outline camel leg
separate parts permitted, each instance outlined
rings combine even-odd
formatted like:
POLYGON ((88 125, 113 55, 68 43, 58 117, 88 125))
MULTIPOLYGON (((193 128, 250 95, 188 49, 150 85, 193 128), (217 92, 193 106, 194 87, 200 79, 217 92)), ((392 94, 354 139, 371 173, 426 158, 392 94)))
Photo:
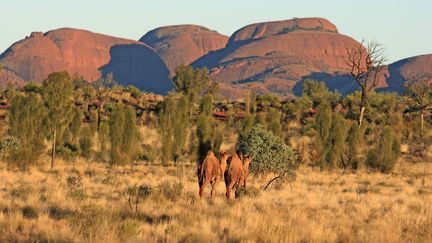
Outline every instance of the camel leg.
POLYGON ((212 184, 211 196, 212 198, 216 196, 217 192, 216 191, 217 184, 218 184, 220 180, 220 176, 219 178, 216 178, 212 184))
POLYGON ((226 195, 227 199, 230 199, 231 197, 231 191, 235 183, 236 182, 232 181, 227 185, 226 190, 226 195))
POLYGON ((241 180, 235 184, 235 198, 238 198, 239 194, 239 188, 242 182, 241 180))
POLYGON ((201 186, 199 190, 199 194, 200 198, 202 197, 205 187, 209 184, 209 180, 206 178, 205 177, 204 181, 201 186))

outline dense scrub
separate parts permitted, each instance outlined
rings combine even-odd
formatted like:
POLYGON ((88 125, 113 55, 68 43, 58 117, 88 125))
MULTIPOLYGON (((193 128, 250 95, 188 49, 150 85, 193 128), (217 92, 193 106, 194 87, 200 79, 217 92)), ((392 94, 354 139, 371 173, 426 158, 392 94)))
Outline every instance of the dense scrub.
MULTIPOLYGON (((176 164, 202 160, 208 150, 233 152, 242 145, 246 153, 260 154, 257 145, 251 150, 243 146, 245 141, 251 142, 250 134, 257 125, 262 129, 260 137, 269 132, 280 148, 263 147, 271 158, 264 159, 271 163, 272 158, 281 157, 279 168, 288 168, 284 164, 302 163, 325 169, 341 168, 347 170, 369 169, 389 173, 402 155, 409 161, 415 162, 428 161, 432 152, 431 143, 432 139, 430 103, 432 99, 431 85, 419 81, 407 84, 406 95, 369 92, 365 104, 362 125, 358 124, 361 96, 359 91, 344 97, 337 93, 329 91, 323 82, 308 80, 304 81, 302 97, 282 100, 272 94, 262 95, 250 94, 244 101, 232 101, 221 98, 216 84, 212 83, 206 75, 206 70, 194 70, 189 67, 179 67, 174 80, 176 91, 164 98, 142 93, 134 87, 119 87, 109 77, 92 84, 87 83, 64 72, 54 73, 42 84, 30 83, 21 89, 7 88, 2 95, 3 108, 6 113, 6 124, 3 128, 3 145, 15 141, 16 147, 2 146, 3 159, 10 165, 26 170, 49 152, 52 168, 58 155, 69 162, 81 157, 91 161, 108 162, 112 164, 128 164, 141 161, 153 163, 176 164)), ((260 162, 251 168, 262 168, 273 167, 260 162)))

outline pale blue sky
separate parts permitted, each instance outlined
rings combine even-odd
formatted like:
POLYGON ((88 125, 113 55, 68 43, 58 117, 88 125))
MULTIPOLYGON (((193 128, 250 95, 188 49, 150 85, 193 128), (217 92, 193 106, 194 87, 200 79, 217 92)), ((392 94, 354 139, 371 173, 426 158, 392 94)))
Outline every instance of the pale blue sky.
POLYGON ((328 19, 336 25, 341 33, 351 36, 359 41, 363 38, 368 40, 373 39, 381 43, 386 47, 389 60, 393 61, 412 56, 423 54, 432 54, 432 33, 431 29, 432 19, 432 0, 361 0, 357 1, 341 0, 298 0, 294 1, 284 0, 159 0, 155 1, 135 0, 70 0, 66 1, 58 0, 1 0, 0 5, 0 52, 6 50, 12 43, 25 37, 33 31, 44 31, 64 27, 70 27, 86 29, 96 32, 137 40, 148 31, 154 28, 166 25, 183 24, 199 24, 215 30, 226 35, 230 35, 236 30, 248 24, 265 21, 287 19, 294 17, 323 17, 328 19))

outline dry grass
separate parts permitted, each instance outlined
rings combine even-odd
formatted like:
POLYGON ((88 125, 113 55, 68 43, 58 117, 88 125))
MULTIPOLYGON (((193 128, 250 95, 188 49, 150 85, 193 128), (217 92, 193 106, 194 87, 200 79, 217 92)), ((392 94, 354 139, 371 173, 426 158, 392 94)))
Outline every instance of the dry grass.
POLYGON ((240 199, 227 202, 224 197, 224 185, 220 182, 217 199, 213 200, 208 199, 209 188, 206 192, 207 199, 199 199, 194 167, 172 167, 142 166, 118 168, 111 169, 100 164, 89 164, 81 162, 73 165, 62 163, 53 171, 43 168, 34 168, 27 174, 0 168, 0 242, 11 241, 38 241, 117 242, 121 241, 134 242, 283 242, 432 242, 432 182, 430 174, 424 177, 424 168, 432 172, 431 164, 408 165, 400 166, 390 175, 361 173, 355 174, 343 174, 339 172, 321 172, 308 168, 301 168, 292 187, 277 185, 266 191, 257 190, 269 177, 250 177, 251 188, 240 199), (136 184, 146 184, 152 186, 152 194, 140 203, 138 212, 132 212, 123 195, 127 188, 136 184))

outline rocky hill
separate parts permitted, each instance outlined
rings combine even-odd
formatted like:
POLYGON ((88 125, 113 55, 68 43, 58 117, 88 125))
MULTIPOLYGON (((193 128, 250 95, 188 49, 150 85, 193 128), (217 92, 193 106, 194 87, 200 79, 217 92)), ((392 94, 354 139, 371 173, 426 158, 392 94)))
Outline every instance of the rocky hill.
POLYGON ((410 80, 427 81, 432 83, 432 54, 430 55, 424 55, 407 58, 396 62, 389 65, 387 69, 388 74, 387 81, 387 87, 380 90, 389 91, 394 91, 402 94, 404 87, 403 88, 405 80, 410 80))
POLYGON ((176 67, 182 64, 187 66, 197 59, 210 52, 224 48, 228 41, 228 37, 201 26, 193 25, 178 25, 176 26, 171 26, 161 27, 151 31, 144 35, 140 40, 140 41, 145 43, 154 48, 160 55, 168 67, 171 73, 175 72, 176 67))
MULTIPOLYGON (((45 33, 34 32, 24 39, 15 43, 0 56, 0 64, 3 68, 0 74, 0 88, 5 87, 8 83, 21 85, 29 81, 41 82, 52 72, 66 70, 91 82, 109 73, 122 85, 132 84, 143 90, 163 94, 173 89, 169 77, 180 64, 209 68, 212 80, 220 83, 221 94, 226 97, 236 98, 245 96, 252 90, 261 94, 271 92, 283 96, 300 95, 303 81, 308 78, 325 81, 331 90, 337 90, 346 95, 359 87, 347 73, 346 62, 347 48, 357 48, 360 43, 348 36, 340 34, 336 26, 326 19, 318 18, 296 18, 289 20, 259 23, 246 26, 235 32, 230 38, 201 26, 193 25, 182 25, 161 27, 147 33, 138 41, 123 39, 78 29, 62 28, 45 33)), ((402 60, 389 65, 384 71, 379 86, 380 90, 403 92, 403 82, 414 77, 432 81, 432 55, 423 55, 402 60)))
POLYGON ((249 25, 239 30, 232 35, 225 49, 207 54, 192 64, 196 67, 202 67, 207 66, 211 71, 210 75, 216 82, 225 83, 224 87, 234 86, 241 89, 252 89, 259 93, 274 92, 282 95, 289 94, 302 79, 313 78, 329 81, 329 86, 338 88, 344 93, 356 88, 354 82, 343 74, 347 71, 344 59, 346 55, 346 48, 358 47, 359 43, 350 37, 340 34, 335 26, 327 20, 319 18, 304 18, 302 19, 293 19, 284 21, 268 22, 249 25))
MULTIPOLYGON (((34 32, 28 37, 14 44, 0 56, 0 64, 12 74, 25 81, 43 81, 51 72, 67 70, 72 74, 80 76, 89 81, 93 81, 108 73, 112 72, 115 80, 124 85, 132 84, 144 90, 161 93, 166 92, 172 88, 167 67, 156 52, 150 47, 138 41, 123 39, 76 29, 64 28, 43 33, 39 32, 34 32)), ((2 78, 3 83, 7 82, 2 78)))

